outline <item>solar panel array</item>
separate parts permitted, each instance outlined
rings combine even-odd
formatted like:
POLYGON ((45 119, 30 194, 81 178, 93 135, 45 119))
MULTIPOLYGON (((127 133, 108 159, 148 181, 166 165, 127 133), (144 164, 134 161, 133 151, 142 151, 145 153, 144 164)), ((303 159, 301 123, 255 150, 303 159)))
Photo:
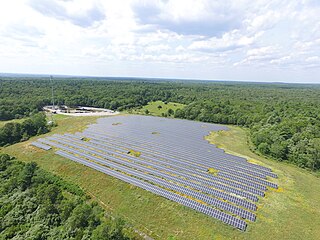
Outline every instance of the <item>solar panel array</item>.
POLYGON ((56 154, 77 162, 166 198, 172 200, 217 219, 244 231, 247 225, 247 221, 256 221, 256 203, 260 197, 264 197, 266 191, 270 188, 279 188, 271 180, 278 177, 269 168, 248 162, 246 159, 226 153, 203 138, 211 131, 228 130, 225 126, 191 121, 143 116, 130 115, 128 116, 118 116, 98 119, 97 123, 89 126, 83 133, 56 135, 41 139, 31 144, 37 147, 47 150, 52 147, 57 149, 56 154))
POLYGON ((51 149, 51 147, 42 143, 38 142, 33 142, 30 144, 41 149, 46 150, 46 151, 51 149))

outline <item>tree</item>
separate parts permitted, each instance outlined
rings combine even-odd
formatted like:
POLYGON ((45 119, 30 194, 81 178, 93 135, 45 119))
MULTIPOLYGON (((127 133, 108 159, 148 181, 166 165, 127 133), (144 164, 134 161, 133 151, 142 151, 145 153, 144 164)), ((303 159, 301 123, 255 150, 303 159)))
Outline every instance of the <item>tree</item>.
POLYGON ((170 108, 169 108, 167 112, 168 116, 170 116, 174 114, 174 110, 170 108))
POLYGON ((110 106, 110 107, 112 110, 116 110, 120 105, 121 104, 117 101, 111 101, 110 106))
POLYGON ((261 152, 263 154, 268 155, 270 152, 269 145, 267 143, 263 142, 264 143, 260 143, 258 147, 259 152, 261 152))
POLYGON ((47 131, 46 125, 47 123, 45 114, 42 112, 40 113, 38 113, 34 115, 30 118, 34 127, 35 133, 34 135, 38 133, 40 129, 40 134, 47 131))
POLYGON ((40 202, 48 204, 54 204, 62 199, 62 194, 61 189, 57 186, 53 184, 43 184, 39 191, 38 190, 39 194, 38 198, 40 201, 40 202))
POLYGON ((20 173, 19 178, 20 185, 22 190, 24 190, 28 188, 31 184, 32 180, 32 178, 37 167, 36 163, 34 162, 29 163, 25 164, 23 171, 20 173))
POLYGON ((0 128, 0 146, 3 146, 7 144, 11 144, 15 143, 29 139, 29 137, 46 133, 49 131, 47 126, 46 117, 44 113, 37 113, 32 116, 28 119, 25 120, 21 123, 10 122, 5 124, 4 127, 0 128))
POLYGON ((310 146, 309 150, 310 158, 310 163, 307 165, 313 170, 315 170, 320 168, 320 138, 315 138, 311 140, 310 141, 310 146))
MULTIPOLYGON (((318 156, 311 140, 320 137, 320 102, 318 86, 296 86, 288 84, 263 84, 198 82, 176 82, 125 80, 105 81, 90 79, 56 79, 55 93, 59 103, 74 106, 82 105, 123 110, 140 109, 150 102, 160 101, 185 104, 171 114, 165 111, 163 116, 169 115, 178 118, 196 120, 214 123, 235 124, 246 127, 250 130, 250 136, 255 148, 259 150, 259 145, 262 154, 281 160, 287 160, 302 167, 319 170, 320 166, 313 161, 318 156), (303 147, 299 145, 305 138, 307 143, 302 143, 303 147), (260 146, 261 142, 268 144, 269 152, 265 144, 260 146)), ((14 118, 31 117, 42 110, 43 106, 50 104, 51 100, 47 93, 51 91, 49 81, 41 78, 35 79, 16 79, 2 77, 0 91, 0 120, 9 120, 14 118)), ((31 120, 23 123, 21 127, 21 139, 16 139, 19 134, 19 127, 10 125, 10 128, 0 129, 0 146, 2 146, 26 139, 37 134, 45 133, 48 129, 44 122, 39 124, 31 120)), ((159 103, 156 107, 160 110, 164 107, 159 103)))
POLYGON ((35 135, 37 130, 36 131, 36 127, 31 119, 27 119, 22 122, 22 130, 27 136, 31 136, 35 135))
POLYGON ((91 217, 92 211, 92 210, 88 205, 84 204, 80 205, 78 205, 73 211, 71 216, 69 219, 69 224, 73 229, 80 228, 84 228, 88 226, 91 217))
POLYGON ((0 157, 0 171, 5 171, 10 164, 11 162, 11 157, 9 155, 5 154, 1 154, 0 157))
POLYGON ((123 221, 114 220, 106 217, 102 209, 95 203, 87 204, 88 199, 84 197, 84 192, 68 191, 78 186, 66 182, 57 176, 43 170, 34 163, 25 164, 16 160, 12 162, 13 158, 4 154, 0 154, 0 177, 1 203, 0 214, 1 218, 0 231, 0 238, 3 239, 106 239, 131 239, 126 236, 130 233, 124 229, 125 225, 123 221), (17 173, 20 173, 18 177, 19 183, 24 183, 24 189, 21 189, 19 184, 17 184, 17 173))
POLYGON ((2 129, 0 129, 0 140, 1 140, 0 144, 1 144, 0 146, 2 146, 6 144, 11 144, 15 142, 15 140, 14 142, 16 136, 13 135, 13 132, 16 127, 14 126, 17 124, 13 123, 6 123, 2 129))

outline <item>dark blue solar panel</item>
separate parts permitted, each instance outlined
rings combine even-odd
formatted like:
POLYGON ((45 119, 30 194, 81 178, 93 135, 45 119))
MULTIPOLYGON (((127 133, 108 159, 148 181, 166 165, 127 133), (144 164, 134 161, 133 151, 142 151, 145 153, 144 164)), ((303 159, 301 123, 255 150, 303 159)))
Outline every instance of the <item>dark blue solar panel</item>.
POLYGON ((92 168, 102 172, 126 182, 142 188, 149 191, 174 201, 210 216, 218 219, 226 223, 231 225, 244 231, 247 225, 245 221, 237 218, 215 209, 209 207, 199 203, 193 200, 185 198, 179 195, 156 186, 128 176, 122 174, 115 171, 111 170, 90 162, 84 160, 80 158, 64 152, 62 151, 57 151, 56 153, 71 160, 78 162, 84 165, 92 168))
POLYGON ((51 147, 42 143, 38 142, 33 142, 30 144, 41 149, 46 150, 46 151, 51 149, 51 147))
POLYGON ((39 139, 37 143, 63 150, 57 152, 58 154, 130 183, 214 217, 243 230, 247 227, 243 220, 225 213, 226 212, 255 222, 255 214, 248 210, 254 211, 258 208, 253 202, 258 200, 258 196, 263 196, 268 187, 277 188, 277 184, 270 181, 270 177, 277 178, 270 168, 248 162, 245 158, 231 155, 204 140, 204 136, 208 135, 210 131, 228 130, 224 126, 184 120, 177 120, 153 117, 128 115, 130 116, 120 116, 98 119, 96 124, 91 125, 82 133, 73 134, 57 135, 43 139, 39 139), (131 150, 140 152, 141 156, 137 157, 128 154, 131 150), (214 173, 208 173, 208 169, 213 169, 214 173))

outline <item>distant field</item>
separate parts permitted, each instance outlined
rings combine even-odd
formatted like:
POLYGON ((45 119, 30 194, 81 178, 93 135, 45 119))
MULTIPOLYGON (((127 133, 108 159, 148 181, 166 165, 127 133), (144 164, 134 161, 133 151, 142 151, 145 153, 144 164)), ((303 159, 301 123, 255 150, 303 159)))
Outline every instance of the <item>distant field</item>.
POLYGON ((166 114, 170 108, 171 109, 174 111, 178 110, 176 109, 181 109, 186 106, 184 104, 169 102, 166 105, 164 102, 160 101, 156 101, 154 102, 149 102, 148 105, 144 106, 140 109, 132 110, 131 113, 136 114, 146 114, 146 110, 148 110, 150 115, 158 116, 162 116, 162 114, 166 114), (161 108, 158 107, 161 106, 161 108))
POLYGON ((26 118, 22 118, 24 119, 16 119, 5 121, 0 121, 0 129, 2 127, 7 123, 14 122, 18 122, 19 123, 23 122, 26 118))
MULTIPOLYGON (((272 168, 279 175, 278 183, 280 187, 276 192, 270 191, 265 198, 258 202, 257 221, 249 224, 247 231, 243 233, 216 220, 158 196, 108 176, 56 155, 51 151, 46 152, 30 146, 30 142, 34 141, 37 137, 25 142, 16 144, 3 149, 0 151, 16 156, 23 161, 35 161, 42 167, 60 176, 69 181, 77 184, 100 203, 110 214, 122 217, 137 228, 156 239, 298 239, 319 239, 320 233, 319 223, 320 219, 320 179, 306 171, 290 165, 265 159, 251 152, 247 143, 246 132, 239 127, 231 127, 229 132, 223 131, 210 135, 208 139, 222 148, 235 154, 246 156, 252 161, 272 168)), ((98 117, 73 117, 54 115, 58 125, 52 132, 45 135, 46 136, 56 133, 74 132, 83 130, 87 124, 94 123, 98 117)), ((156 111, 158 103, 151 103, 145 107, 156 111)))

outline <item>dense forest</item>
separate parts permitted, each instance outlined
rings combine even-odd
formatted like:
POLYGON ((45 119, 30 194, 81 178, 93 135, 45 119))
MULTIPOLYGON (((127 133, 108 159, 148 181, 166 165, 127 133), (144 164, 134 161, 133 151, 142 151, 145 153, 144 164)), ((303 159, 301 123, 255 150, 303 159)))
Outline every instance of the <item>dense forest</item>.
POLYGON ((11 122, 7 123, 1 128, 0 129, 0 147, 3 146, 16 143, 18 142, 27 140, 32 136, 43 134, 48 132, 50 127, 51 126, 48 126, 45 114, 42 112, 38 112, 40 113, 33 114, 27 119, 22 122, 23 123, 11 122))
MULTIPOLYGON (((152 101, 176 102, 186 104, 185 108, 176 110, 174 117, 215 123, 239 125, 249 129, 251 140, 257 151, 262 154, 278 160, 291 162, 301 167, 316 170, 320 169, 320 85, 242 83, 231 82, 180 81, 140 80, 119 80, 115 81, 99 79, 67 78, 69 79, 56 79, 54 83, 56 103, 62 105, 74 106, 81 105, 86 106, 101 107, 120 110, 128 110, 141 107, 152 101)), ((24 117, 41 110, 42 106, 50 104, 51 85, 48 79, 19 79, 1 78, 0 83, 0 120, 5 120, 24 117)))
POLYGON ((94 239, 98 240, 103 239, 113 239, 118 240, 135 238, 133 230, 129 228, 123 220, 119 219, 110 219, 106 217, 103 210, 94 202, 89 202, 83 191, 75 185, 69 183, 52 174, 41 169, 33 162, 25 164, 5 154, 0 154, 0 239, 94 239))

